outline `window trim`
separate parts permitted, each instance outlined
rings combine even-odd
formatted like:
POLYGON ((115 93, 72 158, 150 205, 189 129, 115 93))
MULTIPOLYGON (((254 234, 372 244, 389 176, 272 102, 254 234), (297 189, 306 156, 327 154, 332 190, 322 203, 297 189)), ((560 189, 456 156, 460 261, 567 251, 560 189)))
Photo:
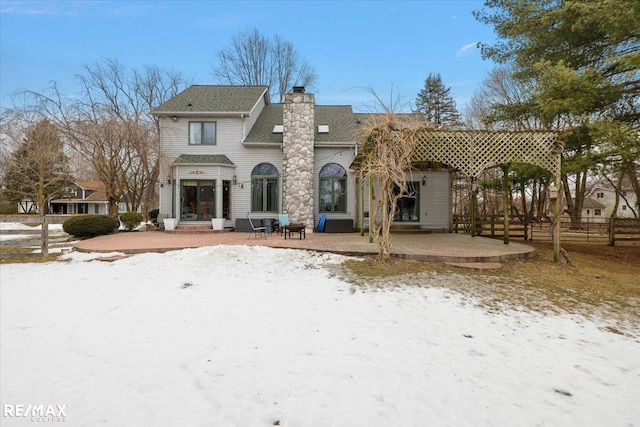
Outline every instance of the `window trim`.
POLYGON ((206 146, 217 145, 217 121, 188 121, 188 145, 193 146, 206 146), (198 122, 200 125, 200 135, 201 141, 205 141, 205 124, 209 123, 213 124, 213 142, 209 143, 205 142, 197 143, 192 143, 192 124, 197 124, 198 122))

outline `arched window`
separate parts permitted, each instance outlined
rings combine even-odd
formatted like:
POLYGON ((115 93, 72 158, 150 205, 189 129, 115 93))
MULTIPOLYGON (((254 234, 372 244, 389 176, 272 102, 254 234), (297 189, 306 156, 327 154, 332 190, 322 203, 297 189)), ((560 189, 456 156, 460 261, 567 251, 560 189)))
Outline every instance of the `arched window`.
POLYGON ((320 180, 320 201, 319 212, 347 212, 346 188, 347 176, 346 170, 341 165, 334 163, 329 163, 322 167, 319 174, 320 180))
POLYGON ((279 201, 278 198, 278 171, 276 167, 268 163, 259 163, 252 171, 252 212, 278 212, 279 201))

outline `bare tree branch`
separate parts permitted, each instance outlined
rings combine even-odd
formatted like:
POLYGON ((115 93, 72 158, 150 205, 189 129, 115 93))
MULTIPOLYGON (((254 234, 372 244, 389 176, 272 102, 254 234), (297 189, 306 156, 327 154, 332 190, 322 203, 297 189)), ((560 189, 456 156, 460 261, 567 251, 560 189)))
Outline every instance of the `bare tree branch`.
POLYGON ((230 46, 215 53, 219 64, 213 69, 213 74, 221 83, 235 85, 263 85, 269 87, 270 98, 283 102, 285 94, 294 86, 300 85, 312 87, 317 79, 315 71, 298 53, 291 42, 278 35, 271 39, 264 35, 256 28, 252 30, 245 30, 234 36, 230 46))

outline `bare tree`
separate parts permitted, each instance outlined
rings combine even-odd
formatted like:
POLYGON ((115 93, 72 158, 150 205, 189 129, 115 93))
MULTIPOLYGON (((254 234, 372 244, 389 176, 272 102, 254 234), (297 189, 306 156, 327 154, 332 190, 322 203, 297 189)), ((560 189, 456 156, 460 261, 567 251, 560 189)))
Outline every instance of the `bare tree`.
POLYGON ((32 100, 31 108, 56 125, 75 152, 91 164, 96 177, 105 184, 110 216, 116 217, 118 213, 118 203, 124 198, 128 206, 128 210, 135 211, 140 208, 147 214, 155 197, 160 158, 159 147, 159 124, 149 113, 152 109, 176 94, 188 83, 179 73, 163 71, 156 67, 146 67, 141 71, 128 72, 116 59, 108 59, 103 62, 85 66, 83 73, 77 76, 80 86, 80 95, 72 98, 64 97, 54 82, 46 94, 27 90, 21 93, 32 100))
POLYGON ((393 106, 399 103, 392 95, 391 103, 385 104, 373 89, 368 89, 385 112, 381 114, 369 114, 360 128, 361 138, 364 142, 362 148, 363 155, 358 170, 359 180, 378 183, 378 195, 374 206, 369 216, 369 226, 374 238, 379 244, 378 260, 384 262, 389 261, 391 256, 391 236, 390 232, 398 200, 403 197, 409 196, 406 175, 412 168, 412 158, 417 141, 416 134, 429 125, 415 115, 398 115, 393 112, 393 106))
POLYGON ((233 37, 230 46, 215 53, 218 63, 212 73, 221 83, 236 85, 261 85, 268 86, 271 99, 279 98, 279 102, 283 102, 285 94, 294 86, 303 86, 312 87, 317 78, 315 71, 299 54, 292 43, 277 34, 271 39, 261 33, 258 29, 246 30, 233 37))

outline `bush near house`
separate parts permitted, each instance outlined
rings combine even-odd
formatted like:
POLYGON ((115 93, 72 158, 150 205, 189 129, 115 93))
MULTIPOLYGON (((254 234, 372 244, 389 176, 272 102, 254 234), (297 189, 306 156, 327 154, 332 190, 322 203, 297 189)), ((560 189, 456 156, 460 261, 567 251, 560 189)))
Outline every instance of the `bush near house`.
POLYGON ((142 222, 143 218, 142 214, 137 212, 127 212, 120 215, 120 220, 124 226, 127 231, 131 231, 142 222))
POLYGON ((159 213, 159 209, 154 209, 148 212, 148 214, 149 220, 153 222, 155 224, 157 224, 157 220, 159 213))
POLYGON ((63 230, 67 233, 74 236, 83 238, 94 237, 100 235, 104 235, 113 233, 119 225, 118 220, 104 215, 84 215, 70 218, 63 223, 63 230))

